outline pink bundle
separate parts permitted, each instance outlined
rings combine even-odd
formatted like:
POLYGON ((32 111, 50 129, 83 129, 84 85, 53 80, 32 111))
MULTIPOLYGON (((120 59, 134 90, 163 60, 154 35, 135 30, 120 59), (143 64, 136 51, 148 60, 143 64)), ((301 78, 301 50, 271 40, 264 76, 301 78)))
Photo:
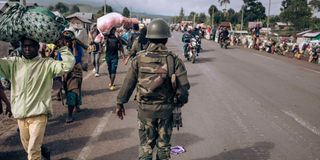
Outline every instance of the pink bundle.
POLYGON ((114 27, 121 27, 122 25, 126 25, 139 24, 139 23, 138 19, 134 18, 127 18, 118 13, 114 12, 111 12, 97 19, 97 28, 100 32, 100 34, 96 36, 95 41, 96 42, 98 43, 103 41, 104 39, 104 34, 109 34, 111 29, 114 27))
POLYGON ((125 19, 121 14, 114 12, 110 13, 109 13, 97 19, 97 27, 100 32, 101 33, 106 34, 104 33, 109 34, 110 30, 114 27, 120 27, 124 23, 124 19, 125 19))

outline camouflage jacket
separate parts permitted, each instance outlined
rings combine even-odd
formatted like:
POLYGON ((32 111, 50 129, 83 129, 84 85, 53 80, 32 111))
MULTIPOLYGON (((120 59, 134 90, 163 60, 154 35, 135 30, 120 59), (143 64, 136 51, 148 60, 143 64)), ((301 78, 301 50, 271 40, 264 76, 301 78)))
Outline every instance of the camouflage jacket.
POLYGON ((127 103, 135 88, 137 88, 137 91, 135 99, 139 104, 138 113, 140 117, 159 118, 167 115, 171 115, 174 101, 174 97, 177 97, 177 102, 182 105, 188 102, 188 91, 190 87, 187 77, 187 72, 185 67, 183 63, 179 57, 169 51, 163 44, 153 44, 151 43, 147 49, 142 51, 138 53, 136 58, 132 60, 131 66, 128 71, 122 87, 118 94, 117 101, 118 104, 122 104, 127 103), (173 64, 166 64, 162 67, 157 69, 153 68, 151 64, 145 62, 154 62, 155 60, 160 62, 160 60, 168 57, 171 56, 173 64), (168 70, 168 66, 174 67, 174 73, 177 78, 177 86, 176 91, 173 90, 168 70), (151 72, 159 73, 159 77, 152 79, 146 75, 151 72))

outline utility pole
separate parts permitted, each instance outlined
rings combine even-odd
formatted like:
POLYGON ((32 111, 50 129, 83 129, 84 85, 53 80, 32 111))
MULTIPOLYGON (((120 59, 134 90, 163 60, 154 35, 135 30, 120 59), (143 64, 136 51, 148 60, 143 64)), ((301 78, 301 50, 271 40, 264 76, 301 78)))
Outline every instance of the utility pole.
POLYGON ((129 14, 129 18, 131 18, 131 12, 132 8, 130 6, 129 14))
POLYGON ((104 0, 104 15, 106 15, 106 0, 104 0))
POLYGON ((211 17, 212 17, 211 20, 211 26, 215 25, 214 24, 214 20, 215 8, 213 6, 213 11, 211 17))
MULTIPOLYGON (((269 38, 269 30, 270 16, 270 12, 271 4, 271 0, 269 0, 268 12, 267 23, 267 38, 269 38)), ((271 30, 270 29, 270 31, 271 31, 271 30)))
POLYGON ((244 16, 244 5, 242 5, 242 9, 241 20, 241 26, 240 30, 242 31, 243 30, 243 26, 244 16))
POLYGON ((193 19, 193 26, 195 26, 196 13, 195 12, 193 19))

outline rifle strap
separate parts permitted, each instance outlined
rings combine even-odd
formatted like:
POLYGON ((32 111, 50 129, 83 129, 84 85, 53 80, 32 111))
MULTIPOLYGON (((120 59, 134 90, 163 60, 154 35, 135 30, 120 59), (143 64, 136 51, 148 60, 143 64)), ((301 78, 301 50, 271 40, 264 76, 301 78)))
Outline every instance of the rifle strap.
POLYGON ((176 90, 176 85, 174 84, 176 80, 175 73, 175 59, 174 55, 171 55, 174 53, 169 52, 168 56, 167 57, 168 74, 169 78, 170 78, 173 89, 176 90))

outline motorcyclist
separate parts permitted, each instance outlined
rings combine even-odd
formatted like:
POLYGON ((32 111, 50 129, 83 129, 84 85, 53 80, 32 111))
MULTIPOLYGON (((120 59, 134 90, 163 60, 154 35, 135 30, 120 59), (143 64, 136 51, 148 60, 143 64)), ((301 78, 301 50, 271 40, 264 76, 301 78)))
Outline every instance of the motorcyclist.
POLYGON ((199 52, 200 53, 201 48, 202 50, 201 45, 201 35, 202 37, 201 32, 201 27, 196 27, 192 32, 192 36, 196 39, 197 43, 197 47, 196 52, 197 50, 197 57, 199 52))
POLYGON ((220 34, 221 42, 220 40, 221 43, 228 39, 229 33, 227 28, 225 27, 224 26, 220 34))
POLYGON ((182 39, 183 44, 184 42, 183 47, 183 49, 185 58, 189 57, 188 56, 187 54, 188 50, 188 44, 189 44, 192 37, 193 37, 192 32, 192 28, 193 27, 189 26, 187 27, 187 31, 183 34, 182 39))

